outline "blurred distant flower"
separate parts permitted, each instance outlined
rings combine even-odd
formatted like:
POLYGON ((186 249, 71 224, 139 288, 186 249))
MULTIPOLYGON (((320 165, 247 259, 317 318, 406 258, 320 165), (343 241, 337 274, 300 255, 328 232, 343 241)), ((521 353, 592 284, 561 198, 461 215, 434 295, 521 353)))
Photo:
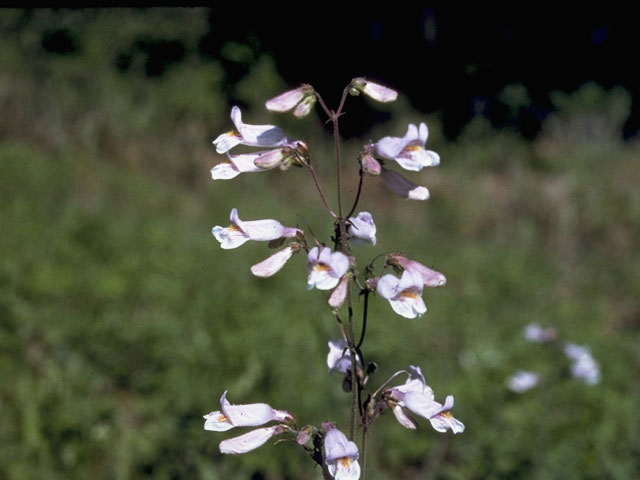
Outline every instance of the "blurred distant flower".
POLYGON ((557 336, 555 328, 551 327, 546 328, 542 328, 539 324, 535 323, 529 323, 525 328, 523 334, 525 339, 532 342, 539 343, 547 343, 553 341, 557 336))
POLYGON ((429 199, 429 191, 426 187, 415 184, 400 174, 396 172, 385 168, 381 168, 381 175, 383 180, 387 187, 395 193, 409 200, 418 200, 422 201, 429 199))
POLYGON ((265 278, 273 275, 281 269, 292 256, 292 255, 300 250, 300 245, 296 243, 292 243, 285 248, 277 252, 266 259, 252 266, 250 270, 256 276, 265 278))
POLYGON ((564 350, 566 356, 573 361, 571 368, 571 374, 576 378, 582 379, 586 383, 590 385, 594 385, 600 382, 600 370, 598 365, 592 356, 589 348, 571 343, 566 343, 564 350))
POLYGON ((353 243, 359 245, 366 243, 376 244, 376 226, 373 220, 372 215, 368 212, 360 212, 354 217, 350 217, 348 220, 347 231, 350 236, 353 243))
POLYGON ((433 428, 439 432, 445 432, 450 428, 454 434, 463 432, 465 428, 464 424, 455 418, 449 413, 455 403, 452 395, 447 396, 443 405, 435 401, 433 391, 426 383, 420 368, 416 366, 410 366, 408 371, 409 377, 403 385, 391 388, 386 391, 387 405, 391 408, 399 423, 407 428, 416 429, 416 422, 406 413, 408 411, 429 420, 433 428))
POLYGON ((349 260, 347 256, 340 252, 331 252, 331 248, 325 247, 321 249, 317 247, 313 247, 309 252, 308 257, 308 264, 309 272, 307 284, 309 289, 315 288, 322 290, 330 290, 337 286, 342 276, 346 274, 349 268, 349 260))
POLYGON ((231 113, 231 118, 236 128, 236 130, 219 135, 213 142, 218 153, 225 153, 237 145, 243 145, 261 147, 274 147, 283 145, 289 141, 282 130, 278 127, 270 125, 252 125, 243 123, 241 111, 237 106, 233 106, 231 113))
POLYGON ((422 278, 424 286, 429 287, 438 287, 446 284, 446 277, 441 273, 431 269, 416 261, 408 259, 408 258, 396 253, 390 256, 391 260, 402 268, 411 271, 418 273, 422 278))
POLYGON ((540 379, 540 375, 536 373, 528 371, 517 371, 516 373, 510 376, 507 380, 506 384, 509 389, 517 393, 523 393, 535 387, 539 384, 540 379))
POLYGON ((337 480, 357 480, 360 476, 360 467, 358 462, 359 454, 358 447, 353 441, 349 441, 345 435, 336 428, 334 424, 326 422, 322 425, 325 431, 324 444, 325 460, 328 471, 333 478, 337 480))
POLYGON ((440 163, 440 158, 438 154, 424 148, 428 137, 428 129, 426 123, 421 123, 419 128, 414 124, 409 124, 407 132, 403 138, 395 137, 384 137, 375 144, 374 148, 375 152, 379 157, 390 160, 395 160, 403 169, 414 171, 420 171, 423 167, 436 166, 440 163))
POLYGON ((397 97, 398 93, 394 90, 374 82, 369 81, 362 77, 352 79, 350 94, 357 95, 361 92, 373 99, 379 102, 385 103, 395 101, 397 97))
POLYGON ((267 101, 265 105, 268 110, 276 112, 286 112, 295 108, 294 115, 299 118, 306 116, 310 112, 316 101, 314 90, 312 85, 304 84, 297 88, 284 93, 267 101))
POLYGON ((427 310, 426 306, 421 296, 423 289, 423 281, 421 275, 417 272, 410 270, 405 270, 400 278, 390 274, 385 275, 378 280, 376 288, 378 294, 383 298, 389 301, 392 308, 396 313, 406 318, 414 318, 417 316, 422 316, 427 310))
POLYGON ((237 209, 233 208, 230 215, 231 224, 225 228, 218 226, 213 227, 212 232, 213 236, 220 242, 222 249, 235 249, 249 240, 260 241, 269 241, 285 237, 286 238, 293 237, 301 233, 300 229, 285 227, 276 220, 268 219, 252 221, 242 221, 238 215, 237 209))

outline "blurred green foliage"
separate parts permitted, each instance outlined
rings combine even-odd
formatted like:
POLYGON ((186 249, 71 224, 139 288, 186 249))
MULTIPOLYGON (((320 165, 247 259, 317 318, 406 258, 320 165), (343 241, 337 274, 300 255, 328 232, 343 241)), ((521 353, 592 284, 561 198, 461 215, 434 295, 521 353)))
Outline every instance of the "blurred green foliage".
MULTIPOLYGON (((218 408, 218 398, 226 388, 233 403, 265 402, 294 412, 300 425, 332 419, 345 426, 349 397, 340 390, 340 378, 326 373, 326 342, 338 334, 322 293, 305 289, 305 262, 301 254, 269 281, 250 276, 249 267, 269 254, 262 244, 247 244, 238 250, 221 251, 208 229, 224 223, 232 206, 246 219, 275 217, 288 225, 310 225, 318 237, 328 240, 331 228, 303 170, 244 175, 230 182, 209 182, 207 170, 220 159, 209 142, 230 126, 226 96, 231 91, 249 106, 246 114, 252 123, 277 122, 293 135, 305 137, 324 180, 332 174, 331 148, 319 117, 298 121, 265 113, 261 102, 286 87, 271 59, 245 45, 227 44, 220 56, 247 64, 247 73, 237 85, 228 86, 218 59, 202 59, 194 52, 206 26, 202 10, 113 10, 45 11, 0 11, 0 256, 0 477, 10 479, 135 478, 319 478, 320 474, 295 444, 268 445, 247 455, 221 458, 216 444, 229 435, 204 432, 202 414, 218 408), (173 62, 154 65, 152 47, 175 49, 173 62)), ((638 302, 640 258, 640 149, 635 141, 622 142, 621 129, 630 108, 627 93, 587 84, 575 93, 553 95, 556 110, 535 142, 525 142, 516 132, 495 130, 481 117, 474 119, 457 142, 447 143, 434 116, 429 119, 429 147, 441 153, 443 165, 417 175, 433 194, 428 203, 408 203, 386 191, 375 179, 367 178, 360 208, 374 213, 380 244, 356 251, 362 262, 383 251, 401 251, 447 274, 448 286, 424 292, 429 312, 413 322, 396 316, 384 301, 372 301, 365 354, 380 364, 373 385, 410 364, 420 365, 440 401, 447 393, 456 395, 455 415, 468 427, 463 435, 438 434, 424 423, 418 431, 405 430, 386 414, 373 427, 368 454, 370 478, 545 478, 636 478, 640 476, 640 306, 638 302), (521 328, 532 321, 557 327, 561 338, 590 346, 602 369, 602 383, 593 388, 569 377, 566 358, 556 349, 524 342, 521 328), (537 370, 547 378, 540 387, 520 396, 507 391, 503 381, 517 369, 537 370)), ((354 158, 362 141, 403 133, 407 122, 424 120, 404 98, 388 109, 391 121, 374 127, 369 137, 345 142, 345 158, 354 158)), ((527 101, 526 91, 516 86, 503 94, 517 108, 527 101)), ((346 166, 347 191, 354 191, 357 165, 346 166)), ((342 122, 363 121, 346 115, 342 122)))

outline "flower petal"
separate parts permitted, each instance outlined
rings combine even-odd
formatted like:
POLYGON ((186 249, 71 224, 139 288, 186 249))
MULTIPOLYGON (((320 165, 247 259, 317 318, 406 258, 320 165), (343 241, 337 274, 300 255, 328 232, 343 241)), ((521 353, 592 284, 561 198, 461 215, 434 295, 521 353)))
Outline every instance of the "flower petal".
POLYGON ((274 436, 283 432, 282 426, 277 425, 270 427, 262 428, 253 430, 240 436, 225 440, 218 445, 222 454, 244 454, 261 446, 274 436))
POLYGON ((417 423, 407 415, 403 408, 399 405, 397 405, 392 408, 392 411, 400 424, 406 428, 411 429, 417 429, 417 423))
POLYGON ((404 197, 405 198, 413 200, 425 200, 429 198, 429 193, 428 188, 415 184, 400 174, 394 171, 383 168, 381 175, 387 187, 395 193, 404 197))
POLYGON ((228 162, 223 162, 214 166, 210 171, 213 180, 223 179, 223 180, 235 178, 237 176, 241 173, 232 163, 228 162))
POLYGON ((225 415, 220 411, 214 411, 204 416, 205 420, 204 429, 210 431, 226 431, 235 427, 230 422, 225 415))
POLYGON ((293 247, 290 245, 278 252, 277 252, 261 262, 252 266, 250 271, 256 276, 266 278, 271 276, 278 272, 282 268, 295 252, 293 247))

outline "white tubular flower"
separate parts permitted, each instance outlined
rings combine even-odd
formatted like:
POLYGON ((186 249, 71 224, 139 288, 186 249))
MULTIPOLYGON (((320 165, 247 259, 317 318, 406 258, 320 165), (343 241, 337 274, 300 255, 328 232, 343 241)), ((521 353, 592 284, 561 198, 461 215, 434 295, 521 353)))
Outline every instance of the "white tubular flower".
POLYGON ((227 391, 225 391, 221 397, 220 401, 221 405, 221 411, 214 411, 204 416, 205 420, 204 429, 211 431, 226 431, 232 428, 237 427, 260 426, 271 421, 288 422, 293 421, 293 417, 289 412, 274 409, 269 405, 262 403, 239 405, 231 405, 226 398, 227 391))
POLYGON ((413 318, 421 316, 428 310, 422 298, 423 283, 422 278, 419 273, 409 270, 405 270, 400 279, 390 274, 385 275, 378 280, 376 288, 379 295, 383 298, 389 301, 393 310, 400 315, 406 318, 413 318))
POLYGON ((222 249, 235 249, 249 240, 260 241, 268 241, 283 238, 289 238, 295 236, 301 231, 295 228, 285 227, 276 220, 268 219, 252 221, 242 221, 238 215, 237 209, 233 208, 230 215, 231 224, 225 228, 218 226, 213 227, 212 232, 213 236, 220 242, 222 249))
POLYGON ((244 454, 261 446, 274 436, 284 432, 286 430, 280 425, 276 425, 271 427, 256 429, 234 438, 223 440, 219 445, 220 452, 224 454, 244 454))
POLYGON ((362 77, 359 77, 352 80, 350 92, 353 95, 357 95, 361 92, 373 99, 379 102, 385 103, 395 101, 398 95, 397 91, 374 82, 369 81, 362 77))
POLYGON ((252 125, 243 123, 241 111, 237 106, 233 106, 231 113, 231 118, 236 128, 236 130, 219 135, 213 142, 218 153, 225 153, 237 145, 243 145, 261 147, 274 147, 283 145, 288 141, 283 132, 279 127, 268 125, 252 125))
POLYGON ((330 290, 336 287, 342 276, 346 274, 349 268, 349 260, 347 256, 340 252, 331 252, 331 248, 323 247, 321 251, 318 247, 314 247, 309 251, 308 258, 308 264, 309 272, 307 284, 308 289, 316 288, 322 290, 330 290))
POLYGON ((326 431, 324 440, 325 462, 329 473, 335 480, 357 480, 360 476, 360 467, 358 462, 359 454, 357 446, 354 442, 348 440, 346 436, 332 424, 326 423, 322 425, 326 431))
POLYGON ((531 342, 538 343, 547 343, 555 340, 557 334, 555 328, 551 327, 546 328, 542 328, 539 324, 535 323, 529 323, 525 328, 523 334, 525 339, 531 342))
POLYGON ((426 187, 415 184, 400 174, 394 171, 382 168, 381 173, 382 178, 387 187, 395 193, 409 200, 418 200, 423 201, 429 199, 429 191, 426 187))
POLYGON ((433 428, 440 433, 450 429, 455 433, 463 432, 465 428, 463 424, 452 416, 449 412, 455 403, 452 395, 447 396, 443 405, 435 401, 433 391, 426 383, 419 366, 409 366, 409 377, 405 384, 386 390, 388 406, 392 407, 394 414, 401 425, 411 429, 416 428, 416 424, 407 414, 406 410, 429 420, 433 428))
POLYGON ((252 266, 250 270, 256 276, 266 278, 272 276, 280 270, 292 256, 292 255, 300 250, 300 246, 294 243, 279 251, 269 257, 261 262, 252 266))
POLYGON ((438 153, 424 149, 428 135, 428 129, 425 123, 421 123, 419 128, 414 124, 409 124, 407 132, 403 138, 395 137, 384 137, 375 144, 374 150, 377 155, 385 159, 394 160, 404 169, 414 171, 420 171, 423 167, 436 166, 441 162, 438 153))
POLYGON ((515 373, 509 377, 506 381, 506 385, 508 389, 516 393, 523 393, 535 387, 539 384, 541 378, 539 374, 533 372, 520 370, 515 373))
POLYGON ((265 170, 255 165, 254 161, 262 155, 272 151, 262 151, 253 153, 234 155, 227 153, 228 160, 214 166, 210 171, 213 180, 223 180, 235 178, 237 176, 242 173, 249 172, 259 172, 265 170))
POLYGON ((368 212, 360 212, 355 217, 351 217, 348 219, 349 223, 347 227, 347 232, 351 237, 352 242, 357 245, 361 245, 365 243, 370 243, 374 245, 376 244, 376 226, 373 220, 372 215, 368 212))
MULTIPOLYGON (((351 364, 350 352, 344 339, 341 338, 337 341, 328 341, 329 351, 327 358, 327 365, 330 371, 335 371, 344 374, 351 369, 352 365, 351 364)), ((357 362, 359 359, 357 356, 356 358, 357 362)))
POLYGON ((446 277, 441 273, 431 269, 420 263, 398 254, 391 254, 391 260, 402 268, 406 270, 417 272, 422 278, 424 286, 429 287, 438 287, 446 284, 446 277))
POLYGON ((566 343, 564 350, 566 356, 573 361, 571 368, 571 373, 575 378, 579 378, 589 385, 594 385, 600 382, 600 370, 598 365, 592 356, 589 348, 571 343, 566 343))
POLYGON ((316 101, 313 86, 304 84, 297 88, 286 92, 278 96, 267 101, 265 105, 268 110, 275 112, 285 112, 294 109, 294 115, 299 118, 306 116, 310 112, 316 101))

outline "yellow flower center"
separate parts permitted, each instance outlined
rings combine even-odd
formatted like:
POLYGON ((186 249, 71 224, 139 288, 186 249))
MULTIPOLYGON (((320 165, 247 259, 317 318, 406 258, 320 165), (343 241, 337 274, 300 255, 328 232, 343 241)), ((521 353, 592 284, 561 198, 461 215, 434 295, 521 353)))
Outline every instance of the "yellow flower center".
POLYGON ((351 459, 348 457, 343 457, 337 460, 346 468, 349 468, 351 464, 351 459))
POLYGON ((408 145, 402 150, 405 152, 412 152, 421 150, 423 148, 419 145, 408 145))
POLYGON ((332 269, 327 265, 322 263, 318 263, 313 266, 314 271, 322 272, 326 271, 330 271, 332 269))
POLYGON ((238 226, 234 224, 230 224, 227 228, 228 230, 233 231, 242 232, 242 231, 238 226))

